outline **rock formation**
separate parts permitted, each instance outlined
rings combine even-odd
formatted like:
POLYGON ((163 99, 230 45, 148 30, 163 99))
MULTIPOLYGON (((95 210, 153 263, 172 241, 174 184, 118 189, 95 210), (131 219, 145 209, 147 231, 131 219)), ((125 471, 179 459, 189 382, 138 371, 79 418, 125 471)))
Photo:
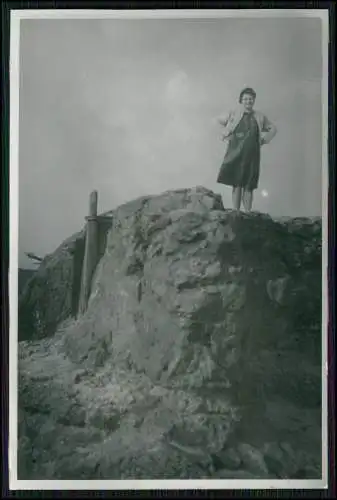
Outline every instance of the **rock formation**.
POLYGON ((19 268, 18 271, 18 295, 20 296, 24 289, 26 284, 29 280, 34 274, 36 270, 34 269, 29 269, 19 268))
MULTIPOLYGON (((84 315, 75 317, 72 308, 74 264, 69 255, 83 238, 81 232, 63 244, 36 273, 20 305, 25 318, 33 317, 37 298, 45 297, 43 320, 35 335, 20 333, 19 353, 19 479, 79 479, 250 478, 320 478, 321 471, 321 219, 273 219, 266 215, 257 213, 235 215, 231 210, 224 210, 219 196, 203 188, 165 192, 161 195, 137 199, 114 210, 112 226, 107 238, 105 251, 95 270, 88 308, 84 315)), ((27 323, 20 319, 21 328, 27 328, 27 323)))
POLYGON ((39 267, 35 272, 33 278, 28 280, 19 297, 19 340, 29 340, 42 338, 54 334, 59 324, 67 318, 76 316, 78 303, 81 274, 81 268, 84 250, 84 230, 69 238, 58 247, 53 254, 46 256, 39 267))

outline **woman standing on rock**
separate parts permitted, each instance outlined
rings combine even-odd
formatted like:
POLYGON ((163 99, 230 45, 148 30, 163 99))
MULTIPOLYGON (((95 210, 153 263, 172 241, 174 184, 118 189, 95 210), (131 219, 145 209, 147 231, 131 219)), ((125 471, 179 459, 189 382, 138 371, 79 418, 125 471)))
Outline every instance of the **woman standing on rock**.
POLYGON ((225 129, 222 135, 222 140, 226 142, 227 148, 225 155, 217 180, 218 183, 228 185, 233 187, 233 208, 239 211, 242 201, 245 211, 251 211, 253 199, 253 192, 258 186, 260 171, 260 152, 261 146, 270 142, 276 134, 276 128, 264 114, 253 109, 255 104, 256 94, 252 88, 246 88, 241 91, 239 98, 239 107, 224 117, 220 117, 218 121, 225 129))

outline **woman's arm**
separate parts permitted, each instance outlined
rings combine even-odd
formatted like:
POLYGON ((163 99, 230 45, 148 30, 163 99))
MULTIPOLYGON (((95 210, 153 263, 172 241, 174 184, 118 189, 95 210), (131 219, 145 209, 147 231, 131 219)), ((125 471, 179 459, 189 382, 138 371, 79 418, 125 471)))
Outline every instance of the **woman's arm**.
POLYGON ((268 144, 275 136, 277 132, 277 129, 275 125, 265 116, 264 115, 263 129, 264 133, 262 139, 262 144, 268 144))
POLYGON ((225 129, 223 133, 221 133, 221 137, 220 137, 222 141, 225 141, 228 135, 226 128, 231 117, 231 112, 229 112, 216 118, 217 125, 218 124, 220 124, 225 129))
POLYGON ((226 126, 228 122, 230 117, 230 113, 225 113, 227 114, 222 115, 218 117, 217 117, 216 121, 221 125, 225 127, 226 126))

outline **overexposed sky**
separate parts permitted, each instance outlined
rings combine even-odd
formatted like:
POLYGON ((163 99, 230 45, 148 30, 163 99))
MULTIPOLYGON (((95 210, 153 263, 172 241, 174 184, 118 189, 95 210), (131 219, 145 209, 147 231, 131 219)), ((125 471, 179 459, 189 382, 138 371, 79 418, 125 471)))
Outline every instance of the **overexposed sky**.
POLYGON ((256 108, 265 113, 277 126, 278 133, 272 143, 262 149, 260 186, 255 195, 254 208, 275 215, 305 216, 321 215, 321 174, 322 170, 321 103, 322 53, 321 40, 321 20, 312 18, 275 18, 169 19, 133 20, 107 19, 65 20, 21 20, 20 41, 19 202, 19 266, 30 267, 31 263, 23 252, 30 251, 42 256, 52 251, 66 238, 83 227, 90 191, 97 188, 99 195, 99 211, 108 210, 141 195, 158 193, 170 189, 202 185, 222 194, 226 205, 231 206, 231 189, 215 183, 223 155, 223 145, 219 139, 221 131, 213 119, 236 105, 239 92, 246 85, 253 86, 257 93, 256 108), (261 195, 262 190, 269 192, 267 198, 261 195))

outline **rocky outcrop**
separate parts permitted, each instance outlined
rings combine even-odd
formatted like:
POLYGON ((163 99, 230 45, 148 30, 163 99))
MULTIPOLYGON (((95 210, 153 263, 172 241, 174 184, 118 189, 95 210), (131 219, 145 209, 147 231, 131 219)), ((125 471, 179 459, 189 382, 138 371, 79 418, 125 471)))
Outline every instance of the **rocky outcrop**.
POLYGON ((79 297, 81 273, 84 250, 84 240, 85 232, 81 231, 64 241, 51 255, 47 255, 24 287, 19 297, 19 340, 30 340, 43 338, 54 334, 57 327, 61 322, 76 315, 79 297))
POLYGON ((18 291, 19 297, 23 291, 26 284, 34 275, 36 271, 35 269, 27 269, 19 268, 18 271, 18 291))
MULTIPOLYGON (((220 197, 203 188, 163 193, 159 196, 140 198, 113 211, 113 224, 107 238, 105 251, 95 271, 88 308, 84 315, 59 325, 69 309, 58 307, 62 314, 46 310, 58 328, 54 336, 33 342, 20 342, 19 381, 19 479, 232 478, 320 478, 321 471, 321 219, 274 220, 263 214, 237 214, 223 209, 220 197)), ((56 290, 60 297, 70 296, 68 289, 56 290)), ((57 252, 52 257, 63 268, 57 252)))

